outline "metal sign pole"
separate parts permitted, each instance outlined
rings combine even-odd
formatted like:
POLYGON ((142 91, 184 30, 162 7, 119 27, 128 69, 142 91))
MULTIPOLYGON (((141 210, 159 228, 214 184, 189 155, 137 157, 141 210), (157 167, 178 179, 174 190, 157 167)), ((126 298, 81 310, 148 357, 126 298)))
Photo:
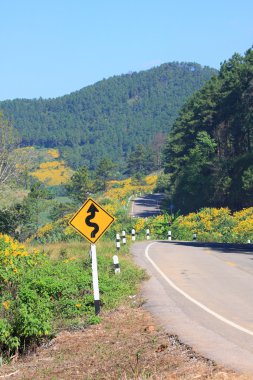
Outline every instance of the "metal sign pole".
POLYGON ((91 248, 92 266, 92 273, 93 285, 94 299, 95 315, 98 315, 100 312, 100 306, 99 289, 98 278, 97 261, 96 250, 96 246, 95 244, 91 244, 91 248))

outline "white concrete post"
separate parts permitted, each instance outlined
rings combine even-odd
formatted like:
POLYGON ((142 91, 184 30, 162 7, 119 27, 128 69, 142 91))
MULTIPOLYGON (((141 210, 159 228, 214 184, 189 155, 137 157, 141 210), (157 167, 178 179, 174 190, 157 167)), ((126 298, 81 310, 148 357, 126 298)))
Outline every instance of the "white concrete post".
POLYGON ((114 270, 115 268, 115 274, 120 273, 120 269, 119 260, 117 255, 114 255, 113 258, 114 270))
POLYGON ((126 233, 123 229, 122 234, 122 242, 124 246, 126 243, 126 233))
POLYGON ((95 244, 91 244, 91 248, 92 264, 92 273, 93 285, 94 301, 95 315, 98 315, 100 312, 100 304, 99 289, 98 276, 97 261, 96 250, 96 246, 95 244))
POLYGON ((120 250, 120 234, 117 233, 116 236, 116 249, 119 250, 120 250))

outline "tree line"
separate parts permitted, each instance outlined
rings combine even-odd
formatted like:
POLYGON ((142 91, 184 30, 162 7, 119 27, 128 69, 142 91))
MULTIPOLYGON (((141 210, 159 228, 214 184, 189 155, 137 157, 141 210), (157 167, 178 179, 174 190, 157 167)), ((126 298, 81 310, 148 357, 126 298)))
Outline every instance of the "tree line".
POLYGON ((235 54, 221 65, 218 76, 214 76, 197 92, 184 105, 166 141, 163 153, 163 162, 164 172, 158 182, 158 189, 166 191, 172 204, 185 213, 190 211, 197 210, 202 207, 214 207, 229 206, 233 211, 252 205, 253 189, 253 58, 253 51, 251 47, 243 56, 235 54))
POLYGON ((179 110, 188 97, 202 86, 212 76, 218 72, 208 67, 202 67, 195 63, 181 63, 175 62, 164 64, 146 71, 112 77, 67 95, 53 99, 18 99, 0 102, 0 107, 4 112, 5 116, 19 132, 22 146, 50 147, 57 147, 60 151, 62 158, 74 169, 84 165, 94 171, 103 157, 110 157, 118 166, 121 171, 125 169, 126 158, 138 144, 155 146, 160 134, 167 134, 176 118, 179 110))

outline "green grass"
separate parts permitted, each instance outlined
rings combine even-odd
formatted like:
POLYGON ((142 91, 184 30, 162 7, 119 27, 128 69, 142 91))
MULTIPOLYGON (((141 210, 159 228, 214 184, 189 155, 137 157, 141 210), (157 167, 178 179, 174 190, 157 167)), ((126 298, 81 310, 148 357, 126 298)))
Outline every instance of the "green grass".
MULTIPOLYGON (((80 328, 99 322, 99 317, 95 316, 92 283, 91 261, 89 254, 89 243, 73 241, 71 242, 50 244, 35 246, 39 251, 43 250, 43 254, 36 254, 36 259, 33 264, 28 261, 20 276, 14 276, 13 284, 5 283, 0 279, 2 291, 1 296, 2 302, 8 300, 9 308, 4 311, 3 306, 0 318, 0 347, 2 351, 11 353, 18 348, 22 349, 30 343, 55 334, 58 330, 66 328, 80 328)), ((137 292, 141 280, 145 278, 145 272, 134 265, 126 247, 118 254, 122 273, 115 275, 112 258, 116 252, 115 243, 107 240, 103 240, 97 244, 98 271, 101 303, 102 310, 112 310, 122 303, 128 301, 130 296, 137 292)))

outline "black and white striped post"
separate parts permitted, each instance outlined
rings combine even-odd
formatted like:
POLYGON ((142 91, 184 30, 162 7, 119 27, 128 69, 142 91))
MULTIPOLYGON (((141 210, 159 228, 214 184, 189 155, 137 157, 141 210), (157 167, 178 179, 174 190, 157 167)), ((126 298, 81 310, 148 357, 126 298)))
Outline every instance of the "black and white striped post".
POLYGON ((171 241, 171 231, 169 229, 168 234, 168 240, 171 241))
POLYGON ((135 229, 132 229, 132 233, 131 231, 132 237, 132 241, 135 241, 136 238, 135 233, 135 229))
POLYGON ((150 238, 150 230, 148 229, 146 229, 146 239, 149 240, 150 238))
POLYGON ((115 268, 115 274, 120 273, 120 269, 119 260, 117 255, 114 255, 113 258, 114 270, 115 268))
POLYGON ((92 267, 92 273, 93 285, 94 301, 95 315, 98 315, 100 312, 100 306, 99 287, 98 278, 97 261, 96 250, 96 246, 95 244, 91 244, 91 249, 92 267))
POLYGON ((126 243, 126 233, 123 229, 122 234, 122 242, 124 246, 126 243))
POLYGON ((196 241, 197 239, 197 234, 195 232, 193 235, 193 240, 196 241))
POLYGON ((117 233, 116 236, 116 248, 119 252, 120 248, 120 234, 117 233))

